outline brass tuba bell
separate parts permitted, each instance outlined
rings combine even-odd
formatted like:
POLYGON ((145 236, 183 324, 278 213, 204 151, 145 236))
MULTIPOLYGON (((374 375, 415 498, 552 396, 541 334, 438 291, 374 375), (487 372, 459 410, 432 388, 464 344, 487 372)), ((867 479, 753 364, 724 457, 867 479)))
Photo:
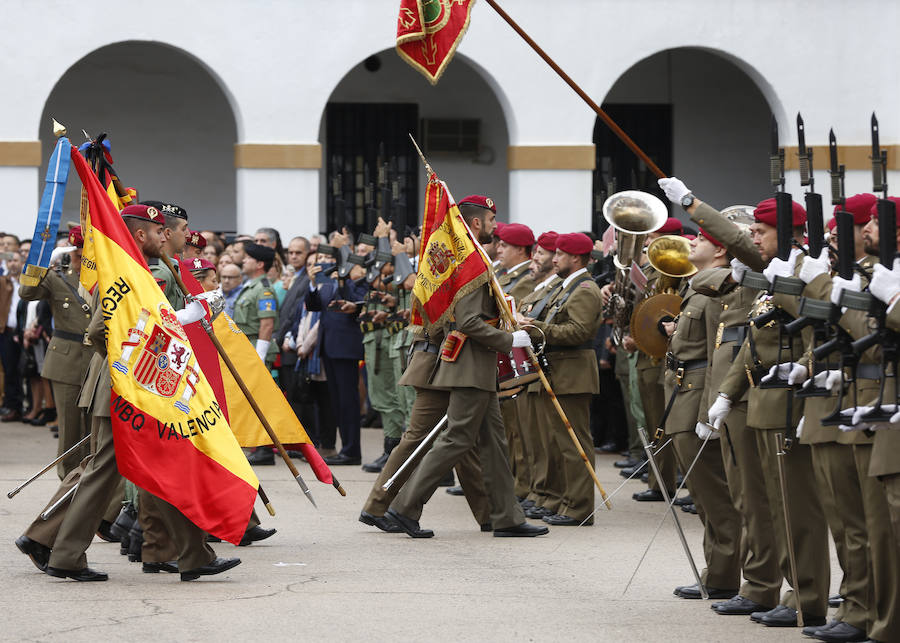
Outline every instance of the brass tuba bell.
POLYGON ((647 248, 647 255, 650 265, 662 274, 657 281, 655 293, 676 292, 682 278, 690 276, 696 273, 697 269, 688 258, 690 254, 690 242, 685 237, 674 235, 666 235, 653 240, 647 248))

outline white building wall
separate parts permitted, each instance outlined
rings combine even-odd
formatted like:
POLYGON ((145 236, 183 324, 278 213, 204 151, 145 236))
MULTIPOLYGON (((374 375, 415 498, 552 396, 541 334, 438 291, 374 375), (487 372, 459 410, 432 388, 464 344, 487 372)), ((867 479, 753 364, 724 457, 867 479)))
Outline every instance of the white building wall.
MULTIPOLYGON (((239 143, 317 143, 323 108, 342 77, 365 57, 393 46, 397 4, 394 0, 276 1, 263 4, 229 0, 117 5, 114 12, 105 0, 28 2, 21 0, 3 3, 4 22, 17 28, 6 30, 0 75, 7 99, 0 104, 0 141, 32 141, 50 136, 47 125, 39 121, 51 89, 72 64, 93 50, 116 41, 142 40, 163 42, 186 52, 212 73, 231 104, 239 143)), ((874 0, 809 2, 800 0, 646 0, 642 3, 607 0, 519 0, 505 3, 507 10, 595 100, 602 100, 619 77, 639 61, 667 48, 702 47, 729 55, 758 84, 779 121, 787 145, 795 142, 793 120, 798 109, 805 115, 811 144, 825 144, 829 126, 833 126, 843 146, 868 143, 868 118, 873 109, 881 116, 883 145, 900 143, 900 69, 895 65, 900 3, 874 0)), ((477 3, 460 53, 478 64, 504 112, 509 145, 589 145, 595 116, 485 3, 477 3)), ((565 170, 520 170, 509 177, 510 205, 514 220, 539 221, 546 217, 546 202, 534 194, 555 193, 559 208, 589 227, 589 182, 565 170)), ((29 235, 40 189, 33 169, 0 167, 0 187, 6 188, 5 199, 23 211, 3 215, 2 227, 29 235)), ((263 170, 258 181, 250 170, 237 172, 237 215, 242 224, 255 216, 243 208, 277 211, 284 194, 269 191, 274 176, 263 170)), ((301 178, 309 172, 299 170, 293 199, 303 211, 319 208, 319 182, 301 178)), ((847 193, 871 188, 865 171, 849 174, 847 193)), ((131 92, 126 78, 116 89, 131 92)), ((788 188, 799 194, 794 174, 788 188)), ((428 84, 419 79, 419 91, 426 93, 428 84)))

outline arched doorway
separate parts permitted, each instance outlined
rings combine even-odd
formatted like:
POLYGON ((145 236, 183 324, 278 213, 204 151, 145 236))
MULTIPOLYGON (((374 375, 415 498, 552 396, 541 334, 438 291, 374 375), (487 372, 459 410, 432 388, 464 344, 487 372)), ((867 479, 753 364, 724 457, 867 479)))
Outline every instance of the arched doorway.
MULTIPOLYGON (((155 42, 127 41, 97 49, 71 66, 56 84, 46 102, 40 123, 43 165, 39 177, 42 190, 47 163, 54 143, 49 124, 52 116, 67 126, 69 138, 75 146, 85 141, 82 128, 92 136, 108 132, 115 166, 124 185, 137 187, 140 199, 155 199, 173 202, 187 208, 192 228, 234 231, 236 221, 236 191, 234 161, 234 145, 237 139, 235 117, 226 95, 210 72, 188 54, 170 46, 155 42)), ((63 221, 78 219, 79 189, 68 189, 64 205, 63 221)))
MULTIPOLYGON (((693 48, 681 48, 660 52, 637 63, 619 77, 604 99, 603 107, 665 173, 680 177, 706 201, 718 208, 740 203, 754 204, 773 192, 768 177, 769 134, 772 109, 755 81, 735 63, 712 51, 693 48)), ((610 190, 638 189, 659 195, 656 178, 598 119, 593 130, 597 157, 592 199, 596 213, 610 190)), ((606 227, 602 216, 594 216, 597 228, 606 227)), ((673 216, 685 215, 673 209, 673 216)))
POLYGON ((384 209, 382 198, 387 197, 389 209, 402 225, 418 226, 423 206, 424 169, 407 135, 412 132, 437 174, 445 180, 457 199, 471 193, 488 194, 497 202, 499 219, 509 220, 509 183, 506 154, 509 138, 504 112, 494 92, 478 70, 457 54, 437 85, 432 86, 398 56, 392 48, 372 55, 352 68, 334 89, 323 114, 319 137, 324 149, 324 170, 321 177, 320 224, 328 232, 344 222, 356 232, 371 232, 376 218, 384 209), (386 163, 388 172, 388 190, 381 194, 378 186, 379 171, 386 163))

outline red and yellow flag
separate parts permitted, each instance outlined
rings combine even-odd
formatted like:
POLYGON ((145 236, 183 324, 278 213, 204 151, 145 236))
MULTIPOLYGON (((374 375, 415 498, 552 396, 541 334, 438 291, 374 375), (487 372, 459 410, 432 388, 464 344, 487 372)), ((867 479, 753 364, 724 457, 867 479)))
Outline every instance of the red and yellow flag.
POLYGON ((171 504, 202 529, 234 544, 239 543, 248 523, 259 483, 232 432, 224 413, 200 367, 190 341, 170 305, 150 273, 143 256, 103 187, 83 157, 73 149, 72 160, 84 186, 89 204, 99 292, 107 328, 107 351, 112 383, 111 414, 117 466, 124 477, 171 504))
POLYGON ((397 29, 396 45, 399 55, 427 78, 432 84, 436 84, 451 59, 469 24, 471 7, 475 0, 401 0, 397 29))
MULTIPOLYGON (((290 405, 246 336, 224 311, 213 322, 214 333, 229 357, 239 370, 242 378, 282 444, 301 451, 319 481, 328 484, 334 483, 331 471, 318 453, 290 405)), ((272 441, 247 399, 198 321, 184 327, 201 365, 241 447, 271 446, 272 441)), ((195 295, 203 292, 202 287, 190 273, 191 262, 182 262, 181 275, 189 291, 195 295)))
POLYGON ((413 325, 439 326, 449 317, 457 300, 488 282, 490 274, 482 254, 471 237, 457 206, 453 201, 445 183, 432 174, 429 178, 426 191, 418 269, 413 290, 413 325))

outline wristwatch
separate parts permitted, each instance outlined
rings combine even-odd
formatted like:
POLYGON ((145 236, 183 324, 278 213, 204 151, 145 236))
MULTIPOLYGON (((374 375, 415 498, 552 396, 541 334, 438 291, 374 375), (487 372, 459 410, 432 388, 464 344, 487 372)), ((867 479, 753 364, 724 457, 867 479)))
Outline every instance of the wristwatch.
POLYGON ((695 199, 694 195, 690 192, 683 196, 680 202, 682 207, 686 210, 694 203, 695 199))

